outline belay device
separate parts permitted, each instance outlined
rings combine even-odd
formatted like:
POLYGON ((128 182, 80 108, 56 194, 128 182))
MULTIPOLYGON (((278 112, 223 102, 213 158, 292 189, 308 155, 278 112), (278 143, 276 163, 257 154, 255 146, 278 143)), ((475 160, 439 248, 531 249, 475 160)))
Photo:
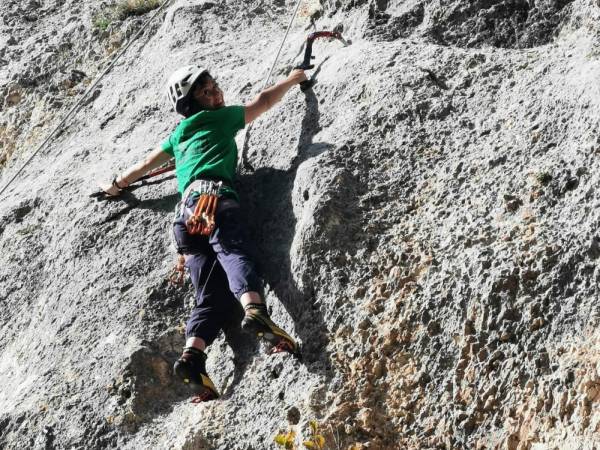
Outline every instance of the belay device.
MULTIPOLYGON (((346 41, 341 34, 341 26, 337 26, 333 31, 320 31, 311 33, 307 38, 303 62, 299 66, 295 67, 296 69, 309 70, 314 68, 314 64, 310 64, 313 58, 312 53, 313 43, 316 39, 321 38, 336 39, 340 41, 346 46, 350 44, 350 41, 346 41)), ((313 87, 316 82, 315 78, 312 78, 301 83, 300 82, 300 87, 303 92, 313 87)))

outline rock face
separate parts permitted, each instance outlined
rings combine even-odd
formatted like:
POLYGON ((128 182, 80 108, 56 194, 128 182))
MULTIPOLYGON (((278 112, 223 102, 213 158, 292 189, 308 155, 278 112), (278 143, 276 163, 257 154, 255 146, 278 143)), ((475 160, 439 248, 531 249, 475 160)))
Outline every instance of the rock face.
MULTIPOLYGON (((260 345, 243 337, 235 326, 209 349, 208 369, 223 397, 202 405, 190 404, 190 392, 174 380, 170 369, 183 344, 182 326, 190 308, 191 284, 175 288, 166 282, 174 257, 169 228, 178 197, 172 176, 145 184, 116 201, 100 202, 88 197, 97 184, 138 161, 170 132, 178 120, 164 99, 163 85, 173 69, 188 62, 208 66, 218 76, 229 104, 246 102, 260 90, 296 2, 173 0, 122 57, 50 145, 46 146, 7 189, 0 204, 0 448, 39 449, 267 449, 278 432, 297 431, 296 446, 310 437, 309 421, 316 419, 328 449, 595 449, 600 441, 599 225, 599 205, 600 8, 593 0, 513 1, 404 0, 303 1, 273 76, 279 79, 300 60, 302 41, 310 28, 329 29, 341 23, 352 44, 315 43, 317 85, 305 94, 296 89, 238 138, 240 149, 246 143, 238 184, 265 278, 265 294, 274 319, 303 343, 302 361, 283 354, 268 356, 260 345)), ((2 187, 113 57, 152 14, 118 16, 109 2, 64 0, 6 1, 1 8, 0 61, 2 187)))

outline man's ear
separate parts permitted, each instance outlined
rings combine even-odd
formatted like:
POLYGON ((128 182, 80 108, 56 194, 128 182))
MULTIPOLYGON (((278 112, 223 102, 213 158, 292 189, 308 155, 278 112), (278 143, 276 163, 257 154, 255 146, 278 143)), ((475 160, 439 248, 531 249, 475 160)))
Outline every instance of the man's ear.
POLYGON ((201 95, 201 93, 202 89, 198 86, 197 86, 193 89, 191 97, 196 101, 198 102, 201 95))

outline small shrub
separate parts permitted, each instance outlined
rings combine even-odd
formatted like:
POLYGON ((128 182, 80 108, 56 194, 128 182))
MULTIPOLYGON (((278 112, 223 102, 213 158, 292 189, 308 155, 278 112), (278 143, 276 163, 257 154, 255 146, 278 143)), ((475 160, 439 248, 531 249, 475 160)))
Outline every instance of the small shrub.
POLYGON ((99 14, 94 17, 93 22, 93 27, 103 32, 107 30, 112 21, 109 17, 103 14, 99 14))
POLYGON ((34 233, 40 229, 41 228, 39 224, 31 224, 33 225, 28 225, 16 231, 16 233, 22 236, 26 236, 34 233))
POLYGON ((552 176, 549 172, 541 171, 543 172, 538 172, 535 176, 537 181, 542 185, 544 185, 548 183, 552 180, 552 176))
POLYGON ((123 21, 129 17, 142 15, 161 6, 161 0, 119 0, 118 2, 108 7, 94 16, 93 21, 93 26, 100 31, 106 31, 112 22, 117 21, 123 21))
POLYGON ((115 14, 118 20, 123 20, 129 17, 134 16, 142 15, 160 6, 160 0, 121 0, 115 7, 115 14))
POLYGON ((296 450, 295 444, 295 440, 296 434, 292 429, 286 433, 285 432, 281 432, 275 436, 274 441, 278 446, 287 450, 296 450))
POLYGON ((319 432, 319 427, 317 421, 311 420, 309 423, 311 430, 311 435, 309 439, 303 442, 303 445, 307 448, 313 450, 323 450, 325 443, 325 439, 319 432))

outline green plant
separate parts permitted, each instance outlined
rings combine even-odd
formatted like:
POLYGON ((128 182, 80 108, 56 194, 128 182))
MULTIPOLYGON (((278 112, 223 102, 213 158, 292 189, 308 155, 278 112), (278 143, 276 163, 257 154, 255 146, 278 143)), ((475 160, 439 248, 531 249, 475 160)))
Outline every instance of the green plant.
POLYGON ((552 176, 549 172, 542 171, 535 174, 536 181, 537 180, 540 184, 544 185, 548 183, 552 180, 552 176))
POLYGON ((103 14, 99 14, 94 17, 93 22, 93 26, 97 29, 101 31, 106 31, 108 28, 112 21, 111 20, 107 15, 103 14))
POLYGON ((323 450, 325 443, 325 439, 323 435, 319 434, 319 426, 316 420, 311 420, 309 423, 311 431, 311 435, 309 439, 303 442, 303 444, 306 448, 316 450, 323 450))
POLYGON ((282 448, 284 448, 287 450, 295 450, 295 439, 296 435, 295 431, 291 430, 287 432, 281 432, 275 436, 274 441, 277 444, 282 448))
POLYGON ((118 2, 108 7, 95 15, 92 22, 94 27, 101 31, 106 31, 112 22, 117 21, 122 21, 132 16, 142 15, 160 6, 162 0, 119 0, 118 2))

